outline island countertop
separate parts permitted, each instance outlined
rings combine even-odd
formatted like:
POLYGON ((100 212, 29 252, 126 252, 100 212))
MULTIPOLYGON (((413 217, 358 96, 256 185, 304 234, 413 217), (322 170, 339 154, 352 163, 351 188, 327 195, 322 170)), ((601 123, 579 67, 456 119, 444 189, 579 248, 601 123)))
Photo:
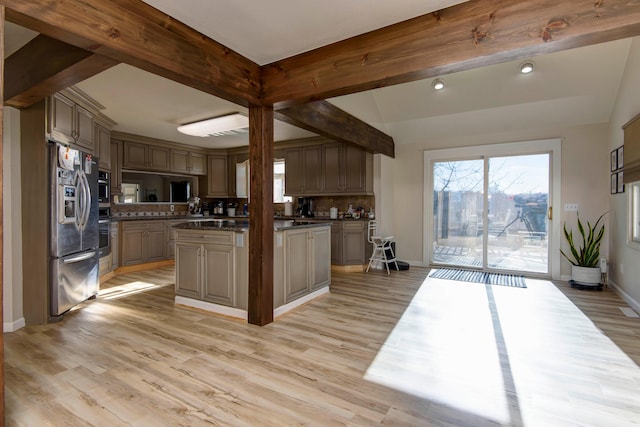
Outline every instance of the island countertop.
MULTIPOLYGON (((177 229, 196 230, 226 231, 241 232, 249 231, 249 221, 246 219, 239 220, 217 219, 211 219, 209 220, 192 220, 187 222, 176 224, 172 227, 177 229)), ((297 220, 274 220, 274 231, 282 231, 288 229, 307 228, 327 226, 332 226, 330 221, 324 222, 297 220)))

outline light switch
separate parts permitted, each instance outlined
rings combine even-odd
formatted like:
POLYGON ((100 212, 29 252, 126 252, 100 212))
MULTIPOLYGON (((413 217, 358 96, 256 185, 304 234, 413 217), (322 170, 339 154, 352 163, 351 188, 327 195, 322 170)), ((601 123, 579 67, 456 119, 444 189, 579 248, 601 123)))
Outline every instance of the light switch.
POLYGON ((565 211, 573 211, 577 212, 578 210, 578 204, 572 203, 565 203, 564 208, 565 211))

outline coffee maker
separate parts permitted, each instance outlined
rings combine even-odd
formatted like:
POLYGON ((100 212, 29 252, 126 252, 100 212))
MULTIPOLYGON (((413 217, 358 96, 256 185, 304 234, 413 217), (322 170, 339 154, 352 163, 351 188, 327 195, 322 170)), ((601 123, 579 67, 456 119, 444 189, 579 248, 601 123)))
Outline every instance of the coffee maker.
POLYGON ((309 218, 314 216, 313 211, 313 199, 311 198, 298 197, 298 203, 297 212, 299 216, 309 218))

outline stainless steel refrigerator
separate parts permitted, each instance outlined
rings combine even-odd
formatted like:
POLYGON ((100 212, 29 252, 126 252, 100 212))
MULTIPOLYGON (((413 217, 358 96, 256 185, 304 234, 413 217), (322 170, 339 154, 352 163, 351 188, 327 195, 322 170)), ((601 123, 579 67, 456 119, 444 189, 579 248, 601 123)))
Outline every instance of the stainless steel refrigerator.
POLYGON ((98 170, 97 159, 91 155, 58 143, 50 142, 50 230, 50 282, 51 320, 59 319, 64 313, 79 303, 96 295, 99 288, 99 249, 98 202, 98 170))

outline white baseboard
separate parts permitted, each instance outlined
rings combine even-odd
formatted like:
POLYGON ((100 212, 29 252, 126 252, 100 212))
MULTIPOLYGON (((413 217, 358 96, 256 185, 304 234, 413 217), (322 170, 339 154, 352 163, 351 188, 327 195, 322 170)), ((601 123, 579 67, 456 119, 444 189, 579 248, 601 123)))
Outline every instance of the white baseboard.
POLYGON ((248 320, 248 314, 246 310, 239 309, 194 299, 179 296, 175 296, 174 300, 175 304, 186 306, 227 316, 244 320, 248 320))
POLYGON ((637 301, 616 284, 610 280, 609 285, 623 300, 629 304, 634 311, 640 313, 640 303, 637 301))
POLYGON ((295 300, 289 303, 274 309, 274 317, 277 317, 285 313, 318 297, 324 294, 329 293, 329 286, 326 286, 309 294, 295 300))
POLYGON ((10 332, 14 332, 20 329, 26 325, 25 320, 23 317, 12 322, 4 322, 3 325, 3 330, 5 333, 10 332))
MULTIPOLYGON (((248 320, 248 312, 245 310, 239 309, 199 300, 179 296, 175 296, 174 303, 176 304, 211 312, 222 315, 243 320, 248 320)), ((329 292, 329 286, 324 287, 284 305, 274 309, 274 318, 283 314, 320 296, 329 292)))

